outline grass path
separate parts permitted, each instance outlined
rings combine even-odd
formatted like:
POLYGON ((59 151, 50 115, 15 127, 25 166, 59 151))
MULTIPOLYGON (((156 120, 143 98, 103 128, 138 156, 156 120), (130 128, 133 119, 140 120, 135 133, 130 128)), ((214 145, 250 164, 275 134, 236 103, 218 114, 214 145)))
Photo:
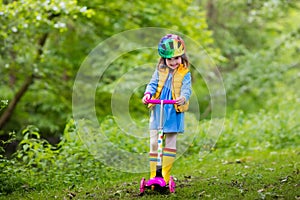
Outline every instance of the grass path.
POLYGON ((118 174, 114 180, 115 172, 112 173, 112 181, 102 184, 95 182, 86 183, 69 187, 55 188, 39 191, 27 191, 15 193, 0 198, 1 199, 97 199, 101 200, 108 199, 189 199, 277 199, 300 200, 300 149, 286 149, 279 151, 262 151, 249 152, 243 156, 237 155, 224 156, 221 150, 212 152, 202 159, 195 155, 186 155, 177 160, 174 166, 173 171, 177 186, 174 195, 167 192, 162 194, 154 191, 146 191, 145 195, 139 197, 139 182, 142 176, 148 177, 148 174, 118 174))

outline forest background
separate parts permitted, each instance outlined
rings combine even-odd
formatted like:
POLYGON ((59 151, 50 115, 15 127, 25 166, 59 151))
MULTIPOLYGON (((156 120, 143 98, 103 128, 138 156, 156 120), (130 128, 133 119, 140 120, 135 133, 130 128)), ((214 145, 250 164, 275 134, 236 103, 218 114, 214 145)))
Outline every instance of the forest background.
MULTIPOLYGON (((119 148, 130 152, 147 153, 147 145, 136 145, 139 139, 122 134, 123 127, 118 127, 114 113, 114 94, 121 81, 123 88, 132 88, 126 106, 135 124, 145 127, 149 113, 147 107, 141 103, 145 82, 134 89, 131 81, 122 81, 124 74, 133 73, 129 80, 140 80, 144 71, 132 72, 139 66, 147 64, 146 69, 154 70, 159 55, 153 50, 159 39, 155 33, 151 39, 147 34, 154 32, 163 33, 172 32, 197 45, 187 50, 192 60, 191 70, 193 75, 193 98, 197 104, 191 107, 188 126, 202 128, 189 140, 185 140, 181 143, 190 147, 186 151, 191 154, 223 148, 239 155, 254 149, 299 149, 300 117, 299 103, 300 49, 300 3, 295 0, 256 0, 230 1, 226 0, 180 1, 130 1, 80 0, 76 1, 56 0, 35 1, 31 0, 21 1, 1 0, 0 15, 0 53, 0 121, 1 157, 0 193, 5 195, 26 188, 56 187, 62 182, 69 184, 81 180, 74 170, 78 168, 89 169, 94 165, 104 170, 109 168, 104 162, 91 161, 92 156, 77 136, 79 131, 74 118, 74 98, 80 90, 83 96, 93 91, 92 103, 101 129, 108 133, 109 140, 119 148), (128 51, 115 57, 104 71, 101 65, 101 54, 106 56, 110 52, 120 48, 128 51), (107 48, 96 51, 100 56, 96 64, 88 72, 80 73, 82 67, 93 63, 89 59, 98 46, 109 41, 107 48), (84 80, 92 79, 99 75, 99 69, 102 76, 98 78, 95 90, 76 85, 76 78, 86 76, 84 80), (150 42, 149 46, 135 45, 126 36, 135 36, 136 32, 145 34, 144 43, 150 42), (206 128, 215 122, 222 130, 215 136, 207 136, 206 128), (209 82, 216 80, 222 88, 216 92, 210 89, 209 82), (203 57, 198 52, 205 52, 208 66, 201 66, 203 57), (221 108, 215 107, 214 97, 221 108), (66 158, 70 159, 67 166, 63 162, 66 158), (52 182, 45 184, 50 177, 54 178, 52 182), (39 179, 28 175, 35 173, 39 179), (65 179, 61 178, 60 174, 66 174, 65 179), (201 142, 199 135, 206 139, 201 142), (220 132, 223 136, 217 141, 220 132), (46 170, 49 174, 43 174, 46 170)), ((84 101, 80 101, 80 111, 86 109, 84 101)), ((90 131, 96 128, 91 124, 90 131)))

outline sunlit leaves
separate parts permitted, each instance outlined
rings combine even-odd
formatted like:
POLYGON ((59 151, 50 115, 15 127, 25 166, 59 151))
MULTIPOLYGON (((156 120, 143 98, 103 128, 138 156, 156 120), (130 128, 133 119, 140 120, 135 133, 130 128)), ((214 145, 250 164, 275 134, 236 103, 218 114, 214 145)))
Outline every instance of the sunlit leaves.
POLYGON ((0 111, 6 107, 7 107, 8 103, 8 100, 1 100, 0 103, 0 111))
MULTIPOLYGON (((45 80, 41 85, 36 81, 34 85, 40 88, 40 92, 36 92, 37 87, 31 88, 36 91, 32 94, 41 94, 46 90, 47 95, 53 97, 53 88, 61 89, 51 83, 52 77, 66 82, 70 77, 70 60, 62 56, 58 56, 57 50, 65 48, 59 44, 61 47, 57 48, 58 40, 63 41, 63 37, 73 28, 74 22, 80 18, 91 18, 96 13, 85 6, 78 5, 76 1, 48 1, 50 0, 38 1, 26 0, 24 1, 6 1, 0 8, 0 20, 1 26, 0 33, 1 49, 0 65, 5 66, 0 68, 0 72, 3 98, 12 99, 11 94, 16 92, 21 86, 28 76, 34 75, 37 80, 45 80), (57 45, 52 48, 51 43, 57 45), (3 92, 10 89, 10 92, 3 92)), ((67 107, 64 101, 64 96, 61 97, 60 102, 55 106, 43 103, 38 99, 33 98, 29 92, 27 103, 17 107, 20 109, 16 111, 21 119, 22 123, 26 123, 23 117, 32 112, 38 112, 39 114, 47 112, 55 114, 59 107, 61 114, 61 107, 66 112, 67 107), (22 107, 26 109, 22 111, 22 107)), ((53 132, 57 131, 64 120, 58 123, 49 122, 50 118, 42 119, 35 115, 29 118, 29 123, 36 123, 41 127, 45 128, 49 125, 50 131, 53 132)), ((65 114, 60 116, 65 119, 65 114)))

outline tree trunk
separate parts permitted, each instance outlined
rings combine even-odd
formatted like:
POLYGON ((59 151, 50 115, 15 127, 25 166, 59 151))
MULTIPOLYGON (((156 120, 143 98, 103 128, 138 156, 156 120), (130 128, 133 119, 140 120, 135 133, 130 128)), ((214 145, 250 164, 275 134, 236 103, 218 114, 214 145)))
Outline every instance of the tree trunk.
POLYGON ((21 98, 25 93, 28 89, 29 87, 33 82, 33 75, 31 75, 28 77, 27 78, 22 86, 11 101, 10 102, 8 106, 5 110, 3 114, 1 115, 0 120, 0 129, 2 129, 6 123, 7 122, 8 122, 16 106, 20 100, 21 98))
POLYGON ((209 0, 207 3, 206 8, 207 11, 206 14, 207 12, 206 17, 207 19, 212 20, 214 17, 215 14, 214 11, 215 13, 214 4, 213 0, 209 0))

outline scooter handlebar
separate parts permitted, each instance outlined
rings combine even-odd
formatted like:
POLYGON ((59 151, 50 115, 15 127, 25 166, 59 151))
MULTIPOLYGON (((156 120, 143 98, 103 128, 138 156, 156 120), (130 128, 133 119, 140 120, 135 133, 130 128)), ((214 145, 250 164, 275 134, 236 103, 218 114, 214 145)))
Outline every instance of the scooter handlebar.
POLYGON ((161 104, 161 101, 163 101, 163 104, 176 104, 176 100, 165 100, 153 99, 149 99, 151 100, 147 100, 148 105, 149 103, 154 104, 161 104))

